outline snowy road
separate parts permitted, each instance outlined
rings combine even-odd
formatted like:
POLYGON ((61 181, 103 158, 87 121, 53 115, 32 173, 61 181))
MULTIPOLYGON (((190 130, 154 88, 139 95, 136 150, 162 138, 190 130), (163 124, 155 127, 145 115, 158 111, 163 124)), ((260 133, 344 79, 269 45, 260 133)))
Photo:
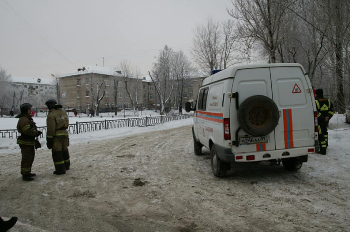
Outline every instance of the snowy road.
POLYGON ((70 146, 72 168, 65 176, 54 176, 50 152, 44 148, 38 151, 32 168, 38 175, 35 181, 28 183, 21 182, 19 174, 20 153, 10 155, 0 154, 1 164, 0 187, 0 215, 8 218, 12 215, 19 216, 19 221, 12 231, 161 231, 332 231, 349 231, 350 199, 350 159, 348 142, 344 142, 344 138, 349 138, 349 130, 331 131, 329 153, 326 157, 316 154, 309 156, 309 162, 305 164, 299 172, 294 173, 286 172, 282 166, 271 166, 266 163, 234 166, 228 177, 221 179, 215 178, 211 173, 209 151, 204 149, 204 155, 198 156, 193 155, 191 125, 160 131, 154 131, 100 141, 91 141, 70 146), (134 180, 139 178, 146 184, 142 186, 133 186, 134 180))

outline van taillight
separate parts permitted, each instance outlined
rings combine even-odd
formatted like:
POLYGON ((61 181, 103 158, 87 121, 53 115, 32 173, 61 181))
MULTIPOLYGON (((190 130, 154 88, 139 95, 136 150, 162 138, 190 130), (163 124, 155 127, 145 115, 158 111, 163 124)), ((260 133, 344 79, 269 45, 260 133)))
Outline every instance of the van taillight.
POLYGON ((224 118, 224 140, 229 140, 231 139, 230 132, 230 121, 229 123, 230 119, 228 118, 224 118))
POLYGON ((317 116, 318 112, 316 111, 314 111, 314 118, 315 132, 318 132, 318 121, 317 116))

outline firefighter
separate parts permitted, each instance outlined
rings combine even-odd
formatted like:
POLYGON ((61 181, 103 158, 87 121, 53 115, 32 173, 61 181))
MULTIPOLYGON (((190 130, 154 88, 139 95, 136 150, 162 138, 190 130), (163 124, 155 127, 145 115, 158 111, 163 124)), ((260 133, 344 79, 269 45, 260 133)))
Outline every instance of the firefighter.
POLYGON ((320 154, 326 155, 326 150, 328 146, 328 133, 327 129, 329 121, 332 117, 334 114, 333 109, 333 105, 329 99, 323 97, 323 90, 321 89, 317 89, 315 93, 316 95, 316 103, 318 114, 317 116, 318 120, 318 136, 320 147, 320 154))
POLYGON ((70 170, 70 158, 68 148, 69 144, 68 133, 67 129, 69 124, 69 119, 67 114, 61 109, 63 105, 58 105, 55 99, 50 99, 45 102, 45 105, 49 108, 49 113, 47 117, 47 145, 48 149, 52 149, 52 156, 55 168, 54 174, 59 175, 65 174, 66 170, 70 170))
POLYGON ((17 143, 20 147, 22 155, 21 165, 21 169, 22 179, 25 181, 30 181, 34 180, 35 173, 31 173, 31 168, 34 160, 35 154, 35 138, 43 133, 40 131, 38 131, 35 123, 32 118, 31 114, 31 110, 32 106, 30 103, 23 103, 20 107, 21 113, 15 117, 19 119, 17 126, 18 131, 21 135, 17 138, 17 143))

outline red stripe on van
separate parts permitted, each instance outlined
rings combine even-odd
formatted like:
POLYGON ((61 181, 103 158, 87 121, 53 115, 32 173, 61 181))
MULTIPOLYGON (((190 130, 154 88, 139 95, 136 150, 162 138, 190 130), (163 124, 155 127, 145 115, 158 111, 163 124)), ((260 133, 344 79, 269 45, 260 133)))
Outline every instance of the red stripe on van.
POLYGON ((216 122, 223 123, 223 119, 218 119, 206 117, 198 115, 196 116, 199 118, 200 118, 211 121, 216 122))
POLYGON ((285 148, 288 148, 288 135, 287 120, 286 109, 283 109, 283 120, 284 130, 284 134, 285 148))
POLYGON ((256 151, 262 151, 266 151, 266 143, 262 143, 264 144, 256 144, 256 151), (261 149, 262 146, 262 150, 261 149))
POLYGON ((223 117, 223 113, 214 113, 202 111, 195 111, 198 113, 206 115, 219 117, 223 117))
POLYGON ((288 110, 289 116, 289 130, 290 144, 290 148, 294 148, 293 135, 293 125, 292 120, 293 122, 292 117, 292 109, 290 109, 288 110))

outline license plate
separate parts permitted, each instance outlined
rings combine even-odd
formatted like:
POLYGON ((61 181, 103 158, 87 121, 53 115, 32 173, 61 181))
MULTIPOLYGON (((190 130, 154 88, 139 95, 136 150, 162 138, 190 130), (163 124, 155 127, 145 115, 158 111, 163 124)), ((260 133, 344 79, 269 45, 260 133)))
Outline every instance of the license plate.
POLYGON ((261 136, 259 137, 244 137, 240 138, 240 145, 247 145, 261 143, 267 143, 268 141, 268 136, 261 136))

